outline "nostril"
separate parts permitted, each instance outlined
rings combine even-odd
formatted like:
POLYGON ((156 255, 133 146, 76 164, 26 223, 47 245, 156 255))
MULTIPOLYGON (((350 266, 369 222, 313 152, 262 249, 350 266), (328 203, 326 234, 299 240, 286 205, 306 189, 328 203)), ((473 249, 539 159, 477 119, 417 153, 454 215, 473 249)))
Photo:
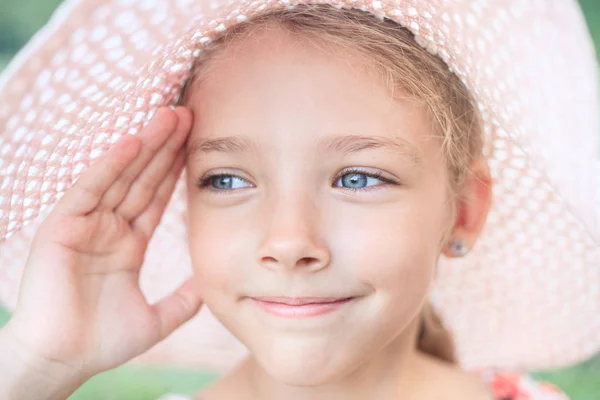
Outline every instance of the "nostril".
POLYGON ((278 261, 275 258, 268 256, 261 258, 261 263, 275 263, 278 261))
POLYGON ((306 267, 318 262, 318 259, 311 257, 307 257, 300 259, 297 263, 298 267, 306 267))
POLYGON ((280 260, 270 256, 265 256, 260 259, 260 263, 264 266, 272 268, 278 265, 283 266, 287 268, 307 268, 318 265, 321 263, 319 259, 314 257, 304 257, 293 262, 291 259, 286 262, 285 257, 280 260))

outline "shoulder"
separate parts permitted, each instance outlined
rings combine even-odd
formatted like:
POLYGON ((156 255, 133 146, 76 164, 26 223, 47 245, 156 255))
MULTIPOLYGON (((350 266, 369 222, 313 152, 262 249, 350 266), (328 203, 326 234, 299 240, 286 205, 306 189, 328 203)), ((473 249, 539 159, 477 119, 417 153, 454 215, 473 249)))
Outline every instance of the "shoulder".
POLYGON ((537 381, 531 376, 527 374, 510 371, 488 370, 479 372, 489 387, 494 396, 494 400, 498 399, 531 400, 569 400, 568 396, 557 387, 549 382, 537 381))
POLYGON ((204 400, 224 398, 233 398, 231 397, 223 397, 223 393, 211 394, 205 390, 201 390, 194 395, 186 395, 174 393, 168 393, 155 400, 204 400))
POLYGON ((173 393, 168 393, 155 400, 204 400, 206 399, 200 395, 203 393, 199 393, 193 396, 186 395, 173 393))
POLYGON ((168 393, 155 400, 193 400, 193 397, 192 397, 185 395, 171 393, 168 393))

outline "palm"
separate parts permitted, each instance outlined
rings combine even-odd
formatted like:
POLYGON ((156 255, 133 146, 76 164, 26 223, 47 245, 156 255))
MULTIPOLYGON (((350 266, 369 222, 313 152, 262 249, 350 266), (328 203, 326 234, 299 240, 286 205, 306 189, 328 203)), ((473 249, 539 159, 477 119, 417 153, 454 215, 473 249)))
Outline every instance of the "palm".
MULTIPOLYGON (((189 124, 179 123, 179 129, 167 140, 158 131, 141 139, 147 139, 149 150, 153 139, 156 149, 142 154, 113 154, 113 162, 125 163, 122 167, 113 165, 114 170, 112 176, 101 163, 91 168, 64 197, 38 229, 26 266, 20 291, 18 304, 11 323, 18 331, 21 340, 48 359, 61 360, 75 368, 89 369, 93 374, 115 367, 140 354, 154 345, 196 312, 200 304, 199 298, 190 285, 181 288, 177 298, 169 298, 157 305, 149 305, 139 287, 139 275, 149 241, 157 225, 183 166, 181 146, 189 130, 189 124), (191 308, 183 315, 181 297, 189 297, 191 308), (119 177, 138 177, 132 182, 123 182, 119 177), (147 182, 156 182, 157 188, 153 191, 147 182), (106 176, 102 184, 101 176, 104 172, 106 176), (135 185, 139 181, 144 181, 143 185, 135 185)), ((111 159, 107 155, 102 162, 109 163, 111 159)))

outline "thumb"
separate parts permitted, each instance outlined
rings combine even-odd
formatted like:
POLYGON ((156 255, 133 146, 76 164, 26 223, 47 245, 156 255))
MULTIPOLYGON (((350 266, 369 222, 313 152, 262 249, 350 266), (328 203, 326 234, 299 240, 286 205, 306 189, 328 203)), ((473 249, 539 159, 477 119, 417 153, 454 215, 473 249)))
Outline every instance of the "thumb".
POLYGON ((155 315, 158 320, 158 325, 160 329, 160 340, 162 340, 172 333, 177 328, 197 314, 203 302, 196 281, 197 277, 194 275, 187 280, 172 294, 162 299, 152 306, 155 315))

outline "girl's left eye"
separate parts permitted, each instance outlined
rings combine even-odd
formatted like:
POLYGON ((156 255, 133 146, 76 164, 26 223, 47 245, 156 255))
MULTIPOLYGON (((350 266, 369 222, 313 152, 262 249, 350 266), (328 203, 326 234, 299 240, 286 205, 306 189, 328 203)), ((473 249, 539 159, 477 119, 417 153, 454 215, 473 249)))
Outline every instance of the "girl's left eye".
MULTIPOLYGON (((335 179, 334 186, 339 187, 353 191, 363 191, 376 190, 375 186, 397 185, 398 183, 383 176, 381 172, 369 172, 358 169, 354 169, 345 171, 335 179)), ((202 188, 206 188, 212 191, 220 194, 224 194, 235 189, 253 186, 248 181, 241 177, 236 175, 223 173, 212 174, 199 178, 197 182, 197 187, 202 188)))
POLYGON ((369 172, 356 169, 354 170, 346 170, 336 181, 336 187, 338 182, 342 184, 344 188, 354 191, 365 191, 374 190, 374 186, 384 186, 387 184, 397 184, 390 179, 383 177, 382 173, 377 171, 375 172, 369 172), (383 184, 377 184, 377 182, 383 182, 383 184))

